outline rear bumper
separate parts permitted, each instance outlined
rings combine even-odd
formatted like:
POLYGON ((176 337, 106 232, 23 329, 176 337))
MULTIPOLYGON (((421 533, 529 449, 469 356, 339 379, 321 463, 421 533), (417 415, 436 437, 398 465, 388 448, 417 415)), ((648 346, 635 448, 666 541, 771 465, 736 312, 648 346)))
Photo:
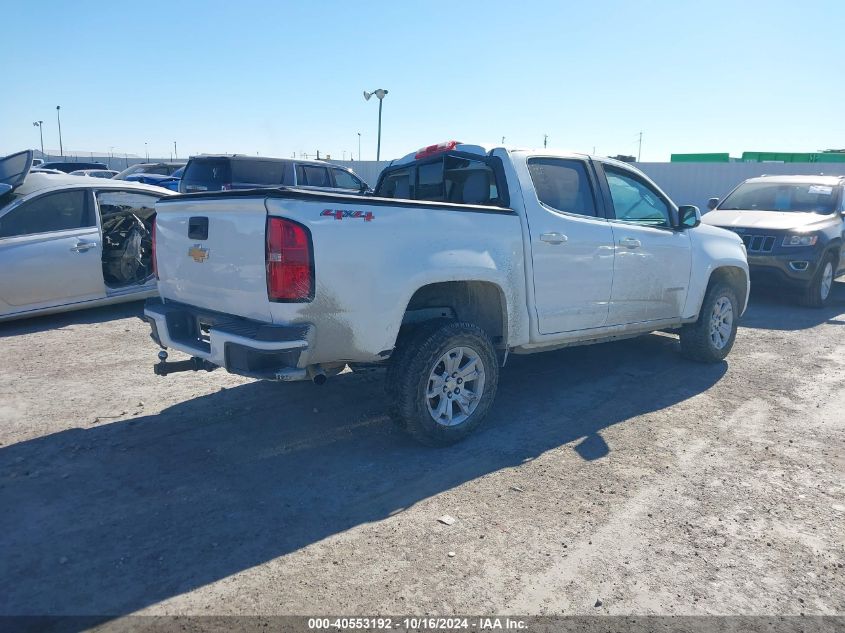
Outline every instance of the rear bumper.
POLYGON ((159 298, 147 299, 144 312, 145 318, 151 326, 151 338, 162 347, 179 350, 236 374, 257 378, 277 380, 300 380, 306 378, 307 355, 313 332, 312 324, 275 325, 206 310, 170 301, 164 302, 159 298))

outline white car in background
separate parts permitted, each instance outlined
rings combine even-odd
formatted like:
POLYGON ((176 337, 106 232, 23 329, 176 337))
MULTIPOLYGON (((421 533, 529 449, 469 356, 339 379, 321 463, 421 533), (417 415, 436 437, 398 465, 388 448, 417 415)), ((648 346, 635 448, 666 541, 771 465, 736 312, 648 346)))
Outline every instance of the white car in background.
POLYGON ((134 300, 157 295, 156 282, 152 267, 152 227, 157 199, 173 193, 160 187, 109 179, 31 172, 32 151, 25 151, 0 159, 0 320, 5 320, 134 300))
POLYGON ((117 175, 119 172, 115 170, 99 169, 86 169, 84 170, 78 170, 70 172, 70 175, 79 176, 84 176, 110 179, 117 175))

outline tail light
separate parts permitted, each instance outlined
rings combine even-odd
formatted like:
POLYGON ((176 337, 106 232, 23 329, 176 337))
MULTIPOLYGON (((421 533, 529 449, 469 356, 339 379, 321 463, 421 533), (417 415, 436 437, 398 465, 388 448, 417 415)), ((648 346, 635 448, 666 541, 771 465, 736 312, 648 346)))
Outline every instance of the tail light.
POLYGON ((152 223, 151 240, 151 255, 152 271, 156 279, 158 279, 158 273, 156 255, 156 228, 157 224, 155 216, 152 223))
POLYGON ((314 272, 312 248, 310 234, 307 228, 293 221, 276 217, 270 217, 267 222, 265 259, 266 263, 268 296, 271 301, 284 302, 307 302, 314 298, 314 272))

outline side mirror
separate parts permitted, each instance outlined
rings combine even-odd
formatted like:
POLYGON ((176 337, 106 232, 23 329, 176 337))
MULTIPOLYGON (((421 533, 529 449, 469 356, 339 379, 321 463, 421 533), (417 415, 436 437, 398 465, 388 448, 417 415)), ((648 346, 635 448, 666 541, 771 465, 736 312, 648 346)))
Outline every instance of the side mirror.
POLYGON ((718 204, 719 202, 719 198, 713 197, 708 200, 708 205, 707 205, 709 210, 714 210, 718 204))
POLYGON ((683 229, 689 229, 697 227, 701 222, 701 214, 699 208, 693 205, 683 205, 678 208, 679 226, 683 229))

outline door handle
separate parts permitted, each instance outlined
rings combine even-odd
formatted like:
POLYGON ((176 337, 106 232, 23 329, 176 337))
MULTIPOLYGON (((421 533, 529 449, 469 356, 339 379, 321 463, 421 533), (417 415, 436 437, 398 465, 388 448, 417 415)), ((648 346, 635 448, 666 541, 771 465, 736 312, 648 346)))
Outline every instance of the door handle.
POLYGON ((97 246, 96 242, 92 242, 78 241, 75 246, 70 249, 73 252, 80 253, 85 252, 97 246))
POLYGON ((636 239, 628 237, 629 238, 624 238, 620 240, 619 244, 622 246, 633 249, 634 248, 638 248, 641 246, 641 242, 636 239))
POLYGON ((552 244, 558 244, 567 242, 568 238, 566 235, 560 233, 554 232, 548 232, 540 235, 540 240, 552 244))

